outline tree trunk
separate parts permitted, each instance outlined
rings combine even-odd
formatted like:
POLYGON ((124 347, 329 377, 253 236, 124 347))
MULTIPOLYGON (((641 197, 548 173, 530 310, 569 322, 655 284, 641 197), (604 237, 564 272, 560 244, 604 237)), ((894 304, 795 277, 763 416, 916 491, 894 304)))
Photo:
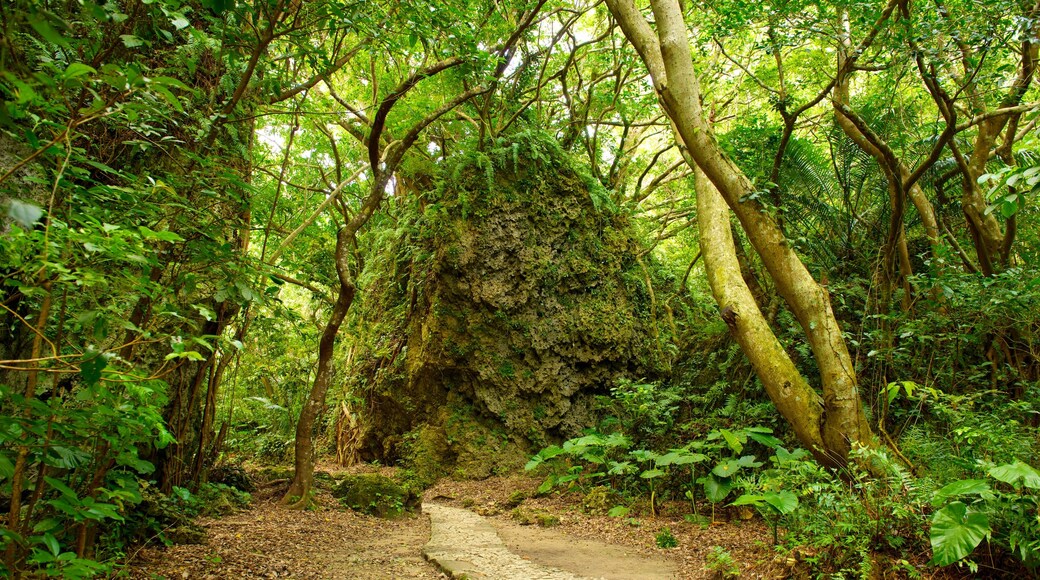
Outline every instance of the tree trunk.
POLYGON ((352 304, 357 289, 351 279, 347 268, 350 243, 354 235, 344 227, 337 236, 336 265, 340 280, 340 286, 337 298, 319 343, 318 366, 314 382, 307 401, 302 408, 296 428, 295 447, 294 478, 282 500, 282 504, 290 504, 294 507, 305 507, 310 504, 313 482, 314 454, 313 445, 313 427, 325 404, 326 396, 333 378, 333 360, 335 340, 341 325, 352 304))
POLYGON ((696 176, 697 215, 701 250, 712 293, 733 336, 751 363, 764 388, 777 409, 793 428, 798 439, 822 461, 830 463, 830 457, 820 452, 825 449, 820 428, 823 414, 823 401, 801 375, 768 324, 742 274, 732 235, 728 207, 716 188, 698 168, 696 176))
MULTIPOLYGON (((698 79, 693 66, 686 26, 677 0, 653 0, 651 4, 657 25, 656 35, 631 0, 608 0, 608 6, 647 66, 663 108, 672 121, 678 140, 688 147, 688 153, 716 188, 738 219, 776 286, 805 333, 820 371, 824 403, 821 429, 823 448, 812 451, 830 465, 844 464, 853 444, 872 445, 872 433, 863 413, 853 364, 839 326, 831 308, 828 292, 816 282, 788 243, 776 222, 756 201, 746 198, 754 190, 749 180, 722 152, 703 113, 698 79)), ((811 448, 818 443, 810 439, 802 442, 811 448)), ((796 375, 789 378, 793 386, 796 375)))

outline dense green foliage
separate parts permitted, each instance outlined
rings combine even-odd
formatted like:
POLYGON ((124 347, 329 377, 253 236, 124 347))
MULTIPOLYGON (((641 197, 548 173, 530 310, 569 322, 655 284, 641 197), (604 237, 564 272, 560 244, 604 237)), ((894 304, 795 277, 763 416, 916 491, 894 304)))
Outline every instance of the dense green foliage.
MULTIPOLYGON (((718 312, 698 246, 693 178, 638 56, 601 3, 574 1, 114 0, 106 3, 15 0, 0 4, 0 512, 1 574, 88 577, 116 570, 131 543, 168 540, 195 515, 246 503, 242 478, 223 477, 243 461, 287 462, 319 370, 319 343, 330 328, 331 390, 314 428, 319 451, 343 461, 399 462, 419 487, 441 474, 489 475, 522 465, 547 470, 543 492, 578 489, 595 509, 619 515, 681 501, 696 519, 712 521, 741 506, 756 508, 775 531, 776 548, 815 573, 868 576, 955 565, 982 573, 1035 574, 1040 562, 1040 261, 1037 54, 1040 20, 1036 4, 1007 0, 911 3, 728 1, 683 4, 703 95, 720 147, 755 185, 742 202, 761 204, 828 295, 852 358, 859 396, 878 439, 838 469, 824 468, 800 448, 718 312), (345 287, 352 292, 341 326, 331 324, 345 287)), ((813 388, 824 382, 809 342, 746 233, 738 226, 735 245, 743 279, 799 371, 813 388)), ((720 547, 707 564, 724 578, 734 575, 733 558, 720 547)))

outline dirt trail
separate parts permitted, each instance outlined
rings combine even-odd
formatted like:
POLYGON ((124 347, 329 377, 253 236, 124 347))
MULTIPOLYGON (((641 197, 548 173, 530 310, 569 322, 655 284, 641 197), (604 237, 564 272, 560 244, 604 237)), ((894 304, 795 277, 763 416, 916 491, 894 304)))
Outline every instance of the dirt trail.
POLYGON ((393 520, 367 516, 345 509, 324 491, 316 497, 318 504, 314 511, 291 510, 277 504, 278 490, 257 494, 248 510, 222 518, 201 520, 208 538, 202 544, 143 549, 132 553, 125 575, 132 579, 204 580, 270 578, 383 580, 388 579, 444 580, 446 574, 423 557, 424 546, 461 547, 475 552, 478 563, 489 559, 473 544, 492 543, 505 561, 525 567, 518 575, 470 571, 469 578, 519 579, 546 578, 588 578, 658 580, 677 578, 696 580, 715 577, 704 563, 713 546, 726 545, 748 577, 786 577, 788 571, 777 567, 767 543, 767 529, 756 521, 734 521, 725 525, 705 527, 686 522, 680 515, 672 517, 611 518, 583 513, 580 495, 529 496, 539 482, 528 478, 506 477, 474 482, 443 481, 426 493, 427 513, 393 520), (431 514, 436 521, 439 505, 483 530, 467 539, 431 539, 431 514), (675 550, 656 549, 655 534, 669 526, 680 544, 675 550), (518 524, 529 519, 525 514, 553 515, 553 528, 518 524))
POLYGON ((458 578, 492 578, 500 580, 574 580, 586 579, 621 580, 638 578, 642 580, 670 580, 676 577, 676 565, 668 559, 658 556, 637 555, 623 548, 594 540, 574 538, 555 530, 512 524, 503 520, 489 520, 464 509, 426 503, 422 510, 431 517, 432 536, 423 554, 452 576, 458 578))
POLYGON ((531 526, 523 526, 496 518, 491 522, 507 547, 524 558, 543 564, 586 576, 608 580, 623 580, 637 578, 641 580, 670 580, 678 577, 677 566, 671 559, 655 555, 649 556, 628 548, 600 541, 575 537, 565 531, 531 526))

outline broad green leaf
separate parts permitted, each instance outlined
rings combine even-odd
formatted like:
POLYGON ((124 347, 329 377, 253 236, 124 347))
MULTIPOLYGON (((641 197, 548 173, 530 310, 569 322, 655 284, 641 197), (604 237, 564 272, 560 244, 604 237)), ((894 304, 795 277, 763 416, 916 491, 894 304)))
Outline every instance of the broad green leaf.
POLYGON ((229 10, 233 9, 235 5, 235 0, 202 0, 202 5, 215 13, 215 14, 220 15, 229 10))
POLYGON ((47 518, 36 523, 33 527, 33 531, 38 533, 43 532, 54 532, 62 529, 63 525, 62 522, 54 518, 47 518))
POLYGON ((688 453, 683 455, 674 462, 675 465, 683 465, 697 463, 702 462, 708 460, 708 456, 700 453, 688 453))
POLYGON ((171 360, 179 358, 185 358, 189 360, 196 361, 202 361, 206 358, 200 353, 196 351, 183 351, 181 352, 174 352, 167 354, 164 360, 171 360))
POLYGON ((619 505, 610 509, 607 514, 610 517, 622 517, 627 516, 631 509, 625 506, 619 505))
POLYGON ((775 448, 781 445, 782 441, 771 435, 752 431, 748 431, 748 437, 751 439, 769 448, 775 448))
POLYGON ((57 556, 60 552, 60 546, 57 540, 53 535, 49 533, 42 534, 42 541, 47 547, 50 551, 52 555, 57 556))
POLYGON ((796 448, 793 452, 789 452, 785 447, 776 447, 775 456, 779 465, 784 465, 790 462, 797 461, 805 458, 809 455, 804 449, 796 448))
POLYGON ((682 457, 682 454, 675 451, 671 451, 658 457, 655 461, 655 465, 658 467, 663 467, 671 465, 677 462, 678 459, 682 457))
POLYGON ((974 479, 955 481, 945 486, 935 493, 932 500, 932 504, 935 508, 945 503, 949 498, 964 495, 979 495, 990 491, 990 486, 985 480, 974 479))
POLYGON ((739 461, 735 460, 729 460, 715 466, 712 470, 712 473, 720 477, 730 477, 739 471, 742 467, 739 461))
POLYGON ((609 463, 610 467, 607 473, 611 475, 623 475, 634 471, 633 465, 629 461, 619 462, 610 461, 609 463))
POLYGON ((126 48, 135 48, 144 45, 145 41, 139 37, 134 35, 128 34, 124 34, 119 37, 126 48))
POLYGON ((663 467, 671 465, 684 465, 704 461, 708 459, 705 455, 698 453, 693 453, 681 448, 662 455, 655 460, 655 465, 659 467, 663 467))
POLYGON ((761 505, 764 501, 764 497, 761 495, 743 494, 730 504, 731 506, 754 505, 761 505))
POLYGON ((82 63, 75 62, 68 65, 63 74, 64 79, 68 80, 91 74, 96 74, 97 70, 90 66, 82 63))
POLYGON ((165 76, 150 77, 150 83, 153 85, 157 85, 176 88, 187 91, 192 91, 191 87, 177 78, 165 76))
POLYGON ((53 488, 59 491, 62 495, 74 500, 77 497, 75 492, 61 481, 51 477, 44 477, 45 481, 53 488))
POLYGON ((724 500, 732 489, 733 485, 732 480, 725 478, 718 478, 713 475, 709 475, 698 479, 698 483, 702 484, 704 488, 706 497, 713 503, 718 503, 724 500))
POLYGON ((145 226, 140 226, 139 230, 142 236, 147 239, 155 239, 163 241, 176 242, 185 241, 182 237, 175 233, 170 231, 155 231, 145 226))
POLYGON ((641 449, 638 450, 634 450, 630 452, 630 455, 639 461, 651 461, 655 460, 659 455, 649 450, 641 449))
POLYGON ((94 516, 89 519, 96 519, 100 520, 106 518, 118 521, 124 521, 124 518, 116 510, 116 506, 98 502, 90 506, 85 512, 90 516, 94 516))
POLYGON ((178 112, 184 112, 183 106, 178 98, 168 89, 162 86, 153 86, 152 90, 158 94, 178 112))
POLYGON ((657 469, 651 469, 643 471, 639 476, 644 479, 650 479, 660 477, 666 474, 664 471, 657 469))
POLYGON ((528 461, 525 465, 525 470, 533 470, 548 460, 564 453, 563 449, 554 445, 550 445, 542 450, 528 461))
POLYGON ((929 564, 939 566, 946 566, 966 557, 991 533, 987 514, 969 511, 968 506, 961 502, 953 502, 933 515, 930 533, 930 541, 933 551, 933 557, 929 564))
POLYGON ((798 507, 799 503, 797 496, 792 492, 787 490, 778 492, 770 492, 763 495, 763 500, 781 514, 788 514, 793 512, 798 507))
POLYGON ((756 461, 755 456, 751 455, 741 456, 737 461, 737 464, 741 467, 754 468, 763 465, 761 462, 756 461))
POLYGON ((993 467, 988 471, 989 475, 1002 482, 1017 486, 1019 480, 1022 480, 1022 485, 1031 489, 1040 489, 1040 474, 1028 464, 1016 460, 1014 463, 993 467))
POLYGON ((175 13, 170 13, 171 20, 170 21, 173 26, 178 30, 183 29, 190 25, 190 21, 182 14, 174 12, 175 13))
POLYGON ((59 46, 68 46, 68 42, 51 24, 47 19, 47 13, 43 11, 39 11, 31 14, 28 20, 31 27, 46 41, 59 46))
POLYGON ((91 455, 80 449, 61 446, 54 446, 49 449, 49 453, 46 460, 47 464, 62 469, 71 469, 88 464, 91 459, 91 455))
POLYGON ((0 451, 0 480, 10 479, 14 473, 14 465, 1 449, 0 451))
POLYGON ((731 449, 736 453, 741 453, 743 449, 743 444, 734 433, 727 429, 720 429, 720 433, 731 449))

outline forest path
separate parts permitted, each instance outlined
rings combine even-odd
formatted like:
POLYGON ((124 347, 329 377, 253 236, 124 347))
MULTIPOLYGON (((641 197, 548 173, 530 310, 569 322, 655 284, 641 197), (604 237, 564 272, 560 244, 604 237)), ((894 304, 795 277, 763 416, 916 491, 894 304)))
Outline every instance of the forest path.
POLYGON ((593 579, 616 580, 630 579, 661 580, 677 578, 676 564, 667 558, 639 555, 618 546, 593 540, 575 538, 559 531, 531 526, 521 526, 504 521, 487 519, 468 510, 425 502, 422 508, 431 520, 431 537, 423 551, 424 556, 454 578, 482 578, 506 580, 576 580, 593 579))

